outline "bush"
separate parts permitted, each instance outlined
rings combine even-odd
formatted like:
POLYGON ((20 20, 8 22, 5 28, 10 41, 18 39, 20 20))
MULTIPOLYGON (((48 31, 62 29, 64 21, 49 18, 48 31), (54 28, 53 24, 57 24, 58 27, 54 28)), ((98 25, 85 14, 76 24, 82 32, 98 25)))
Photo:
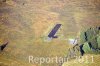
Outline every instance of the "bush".
POLYGON ((97 39, 98 47, 100 50, 100 35, 97 39))
POLYGON ((92 52, 92 51, 88 43, 86 43, 88 42, 84 43, 82 50, 83 49, 85 53, 89 53, 92 52))

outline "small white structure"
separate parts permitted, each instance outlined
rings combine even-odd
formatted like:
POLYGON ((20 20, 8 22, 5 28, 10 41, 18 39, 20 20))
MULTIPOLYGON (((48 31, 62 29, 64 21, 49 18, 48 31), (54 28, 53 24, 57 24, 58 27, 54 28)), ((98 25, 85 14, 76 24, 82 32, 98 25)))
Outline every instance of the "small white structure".
POLYGON ((77 39, 69 39, 69 43, 73 45, 77 44, 77 39))

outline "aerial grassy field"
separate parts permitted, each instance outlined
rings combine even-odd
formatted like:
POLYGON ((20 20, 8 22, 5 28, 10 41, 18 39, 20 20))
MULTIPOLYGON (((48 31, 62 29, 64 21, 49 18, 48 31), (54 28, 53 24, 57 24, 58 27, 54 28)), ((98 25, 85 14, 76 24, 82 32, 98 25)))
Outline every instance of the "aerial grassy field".
MULTIPOLYGON (((81 30, 84 30, 92 26, 100 26, 100 0, 77 0, 36 0, 6 0, 6 2, 2 2, 2 0, 0 0, 0 45, 1 45, 6 42, 10 42, 9 43, 2 53, 1 51, 0 54, 0 66, 58 66, 58 64, 56 63, 48 63, 50 64, 44 63, 40 65, 38 64, 29 63, 28 57, 31 55, 35 57, 53 57, 57 56, 60 57, 64 57, 67 55, 68 51, 69 48, 73 46, 73 45, 70 44, 68 40, 74 38, 79 37, 81 30), (55 39, 53 39, 50 41, 46 41, 47 37, 49 33, 56 24, 62 24, 61 28, 59 30, 56 35, 59 37, 55 39)), ((99 64, 99 55, 92 55, 96 58, 95 63, 91 64, 86 64, 84 65, 91 66, 98 66, 95 64, 99 64)), ((68 63, 71 66, 80 66, 85 64, 83 64, 77 63, 79 64, 72 64, 73 60, 68 63)), ((65 66, 66 66, 66 62, 62 65, 65 66)))

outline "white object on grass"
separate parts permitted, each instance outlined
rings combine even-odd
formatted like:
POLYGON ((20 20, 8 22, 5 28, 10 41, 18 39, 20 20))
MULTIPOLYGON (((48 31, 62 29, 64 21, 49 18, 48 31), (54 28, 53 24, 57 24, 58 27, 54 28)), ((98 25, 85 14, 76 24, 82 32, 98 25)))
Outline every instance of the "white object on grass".
POLYGON ((69 39, 69 43, 74 45, 77 44, 77 39, 69 39))

